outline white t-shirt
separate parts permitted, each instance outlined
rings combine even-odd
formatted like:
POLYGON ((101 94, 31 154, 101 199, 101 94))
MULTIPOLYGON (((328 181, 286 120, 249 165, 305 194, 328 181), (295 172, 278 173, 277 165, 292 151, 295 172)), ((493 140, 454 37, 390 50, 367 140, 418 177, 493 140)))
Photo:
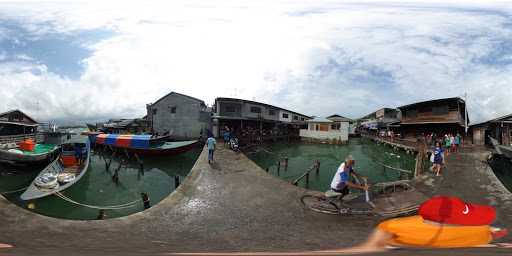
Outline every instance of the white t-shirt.
POLYGON ((341 182, 345 182, 348 181, 349 175, 349 170, 346 170, 345 172, 345 162, 343 162, 339 167, 336 172, 331 182, 331 188, 336 189, 341 182), (343 180, 342 178, 343 175, 343 180))

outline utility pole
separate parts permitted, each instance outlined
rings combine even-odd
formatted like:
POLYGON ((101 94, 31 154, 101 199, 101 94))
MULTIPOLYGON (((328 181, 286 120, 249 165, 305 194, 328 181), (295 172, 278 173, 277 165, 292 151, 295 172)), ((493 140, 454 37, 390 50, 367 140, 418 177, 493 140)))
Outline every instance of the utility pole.
POLYGON ((467 93, 466 91, 464 96, 465 100, 465 132, 467 136, 468 130, 468 104, 467 97, 467 93))

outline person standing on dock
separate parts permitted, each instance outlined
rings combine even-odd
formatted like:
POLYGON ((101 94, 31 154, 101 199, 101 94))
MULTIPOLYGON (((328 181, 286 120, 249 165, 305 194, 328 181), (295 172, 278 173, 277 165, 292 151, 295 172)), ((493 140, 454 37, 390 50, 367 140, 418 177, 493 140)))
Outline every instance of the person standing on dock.
POLYGON ((224 143, 224 147, 229 146, 230 141, 231 137, 229 126, 228 128, 226 125, 225 130, 223 135, 224 143))
POLYGON ((436 174, 436 176, 440 176, 442 165, 444 161, 443 149, 440 142, 436 142, 436 148, 435 148, 433 153, 434 155, 434 159, 433 170, 436 174))
POLYGON ((461 143, 462 138, 461 137, 460 133, 456 133, 458 134, 455 137, 455 152, 458 152, 458 149, 461 143))
POLYGON ((207 141, 208 153, 208 163, 211 164, 214 160, 214 153, 216 146, 216 141, 214 137, 213 138, 213 134, 209 134, 207 141))

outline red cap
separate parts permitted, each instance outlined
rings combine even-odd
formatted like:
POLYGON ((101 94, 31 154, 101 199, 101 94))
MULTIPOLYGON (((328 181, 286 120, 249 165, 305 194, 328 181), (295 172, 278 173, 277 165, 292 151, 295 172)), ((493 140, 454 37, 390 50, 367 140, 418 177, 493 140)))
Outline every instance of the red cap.
POLYGON ((471 204, 467 203, 456 197, 440 196, 435 196, 423 203, 419 209, 419 213, 424 219, 441 223, 472 226, 485 225, 489 225, 494 222, 496 215, 496 210, 492 207, 483 205, 471 204))

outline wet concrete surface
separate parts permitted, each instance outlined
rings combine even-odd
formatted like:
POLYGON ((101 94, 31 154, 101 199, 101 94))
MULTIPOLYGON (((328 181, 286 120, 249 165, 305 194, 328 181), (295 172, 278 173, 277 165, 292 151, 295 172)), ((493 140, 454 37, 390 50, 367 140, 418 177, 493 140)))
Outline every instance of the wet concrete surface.
MULTIPOLYGON (((19 208, 0 196, 0 242, 15 245, 13 249, 0 250, 0 253, 19 255, 144 255, 176 252, 282 251, 324 250, 350 246, 363 241, 380 220, 376 217, 364 216, 343 217, 326 215, 304 210, 298 198, 307 190, 293 186, 266 173, 242 154, 219 148, 216 153, 217 162, 211 165, 206 162, 207 152, 203 151, 188 177, 177 190, 157 205, 143 212, 121 218, 102 221, 68 221, 41 216, 19 208)), ((488 166, 479 160, 486 155, 484 150, 472 149, 458 155, 449 156, 447 169, 442 178, 425 177, 417 184, 419 189, 430 195, 441 193, 460 196, 468 201, 494 204, 499 208, 498 224, 507 228, 512 217, 510 193, 503 188, 488 166)), ((495 249, 463 249, 445 251, 417 250, 400 250, 377 255, 445 255, 446 251, 452 255, 509 255, 511 251, 495 249)), ((510 236, 503 241, 511 242, 510 236)))

